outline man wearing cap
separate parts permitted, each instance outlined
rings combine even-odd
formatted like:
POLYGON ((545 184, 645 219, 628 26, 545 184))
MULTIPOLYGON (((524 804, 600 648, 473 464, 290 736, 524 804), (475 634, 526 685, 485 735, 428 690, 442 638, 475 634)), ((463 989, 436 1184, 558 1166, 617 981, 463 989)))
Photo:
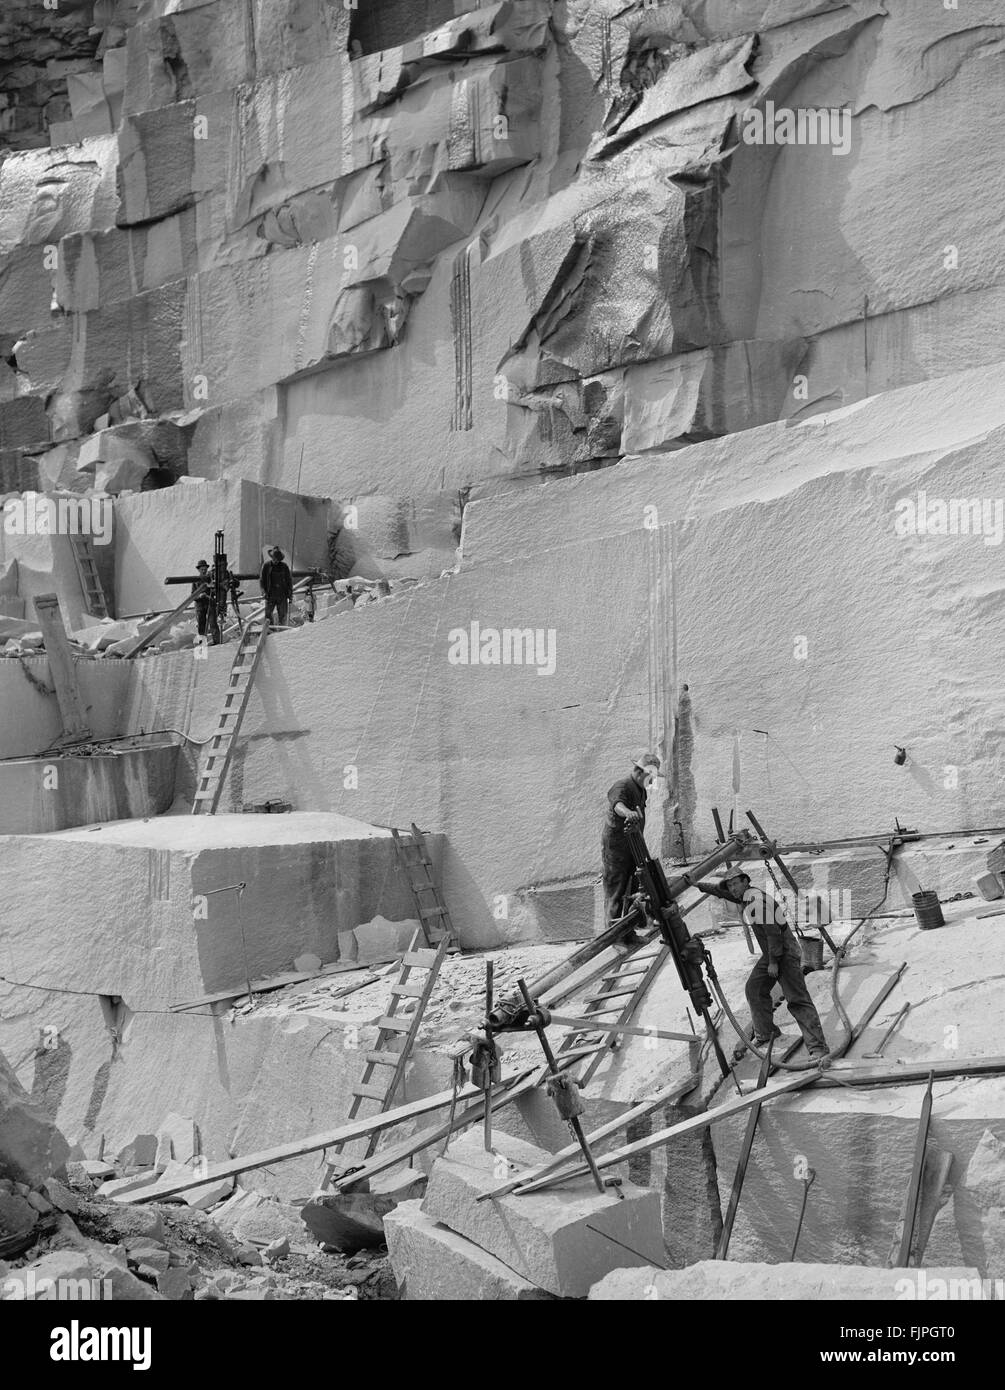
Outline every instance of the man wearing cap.
MULTIPOLYGON (((765 1046, 772 1037, 781 1036, 773 1024, 771 993, 775 983, 779 984, 791 1015, 799 1027, 811 1059, 820 1063, 830 1055, 820 1018, 806 985, 798 943, 784 919, 780 920, 772 900, 760 889, 753 887, 749 876, 740 869, 732 869, 716 884, 701 881, 695 885, 703 892, 735 904, 760 947, 761 955, 746 981, 745 992, 750 1011, 756 1045, 765 1046)), ((734 1054, 737 1059, 747 1050, 741 1043, 734 1054)))
POLYGON ((260 579, 261 588, 265 603, 265 618, 271 629, 274 625, 285 626, 287 622, 289 603, 292 597, 293 586, 291 571, 285 563, 284 552, 278 547, 273 547, 269 552, 270 560, 265 563, 262 569, 260 579), (275 613, 276 623, 272 622, 275 613))
POLYGON ((660 759, 653 753, 643 752, 635 756, 630 774, 613 785, 606 794, 608 804, 602 834, 602 859, 606 922, 608 926, 626 913, 628 896, 636 866, 625 836, 625 830, 630 826, 644 830, 647 797, 646 781, 660 770, 660 759))
MULTIPOLYGON (((208 630, 208 618, 210 603, 210 595, 208 590, 195 600, 195 606, 197 618, 197 629, 199 637, 206 637, 208 630)), ((198 578, 192 585, 192 593, 209 583, 209 563, 201 559, 195 566, 198 578)))

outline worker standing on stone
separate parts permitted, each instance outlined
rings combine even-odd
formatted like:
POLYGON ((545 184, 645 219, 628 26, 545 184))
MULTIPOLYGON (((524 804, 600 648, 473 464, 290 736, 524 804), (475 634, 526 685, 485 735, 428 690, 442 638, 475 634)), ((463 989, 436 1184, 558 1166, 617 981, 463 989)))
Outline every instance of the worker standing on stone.
MULTIPOLYGON (((195 600, 195 606, 197 618, 197 629, 199 637, 204 637, 208 634, 209 620, 209 611, 211 599, 210 593, 207 591, 195 600)), ((205 585, 209 583, 209 563, 201 559, 196 565, 197 579, 192 586, 193 593, 205 585)))
POLYGON ((625 836, 626 829, 631 826, 644 831, 647 796, 646 782, 660 770, 660 760, 654 753, 639 753, 633 760, 631 773, 614 784, 607 793, 608 804, 602 832, 602 861, 605 904, 605 921, 608 926, 626 913, 627 900, 636 866, 625 836))
MULTIPOLYGON (((751 1015, 755 1044, 764 1046, 781 1032, 773 1025, 772 990, 775 983, 779 985, 790 1012, 800 1029, 811 1059, 819 1064, 827 1061, 829 1051, 820 1018, 806 985, 798 943, 784 919, 779 919, 775 904, 763 890, 753 887, 750 877, 740 869, 733 869, 716 884, 701 881, 695 885, 703 892, 735 904, 760 947, 761 955, 746 981, 745 992, 751 1015)), ((737 1061, 747 1049, 741 1042, 733 1054, 737 1061)))
POLYGON ((290 569, 285 563, 284 552, 278 547, 273 547, 269 552, 270 560, 265 563, 261 572, 260 582, 265 604, 265 618, 271 629, 276 626, 283 627, 287 622, 289 606, 293 591, 292 575, 290 569))

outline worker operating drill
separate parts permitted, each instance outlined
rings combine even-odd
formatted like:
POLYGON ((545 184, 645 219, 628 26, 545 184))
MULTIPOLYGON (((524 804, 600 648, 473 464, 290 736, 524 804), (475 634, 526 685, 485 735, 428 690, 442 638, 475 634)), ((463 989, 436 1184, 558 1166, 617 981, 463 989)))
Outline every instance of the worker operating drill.
POLYGON ((644 830, 647 798, 646 783, 660 771, 660 758, 652 752, 641 752, 634 756, 630 774, 616 782, 607 793, 607 808, 602 833, 602 865, 606 923, 608 927, 628 911, 628 900, 636 865, 625 835, 628 826, 644 830))
MULTIPOLYGON (((811 1059, 825 1066, 829 1051, 820 1018, 806 985, 798 943, 786 923, 779 920, 773 903, 761 889, 753 887, 750 877, 740 869, 733 869, 717 883, 699 882, 694 885, 703 892, 730 902, 738 907, 743 919, 757 941, 761 954, 746 983, 745 992, 751 1015, 755 1045, 764 1046, 781 1032, 773 1025, 772 990, 775 983, 779 985, 790 1012, 800 1029, 811 1059)), ((734 1055, 737 1061, 747 1049, 741 1042, 734 1055)))

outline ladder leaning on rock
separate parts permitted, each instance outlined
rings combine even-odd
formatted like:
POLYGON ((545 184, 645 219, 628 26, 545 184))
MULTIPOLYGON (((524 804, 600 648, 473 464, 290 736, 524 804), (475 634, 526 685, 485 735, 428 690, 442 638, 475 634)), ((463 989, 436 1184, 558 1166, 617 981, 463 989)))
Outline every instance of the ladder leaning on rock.
POLYGON ((269 629, 264 617, 246 621, 231 669, 228 686, 220 712, 216 731, 208 745, 193 801, 192 814, 214 814, 217 810, 224 783, 249 700, 251 689, 269 629))
MULTIPOLYGON (((347 1120, 355 1119, 364 1100, 378 1102, 380 1113, 390 1109, 401 1084, 443 961, 454 942, 452 922, 433 874, 433 866, 422 831, 413 824, 408 835, 392 829, 397 855, 407 875, 420 921, 400 962, 398 975, 391 987, 389 1004, 378 1024, 378 1034, 374 1048, 365 1054, 363 1073, 354 1088, 347 1120), (386 1082, 377 1081, 380 1068, 390 1068, 391 1074, 386 1082), (406 1012, 404 1001, 415 999, 411 1012, 406 1012), (432 898, 432 903, 425 901, 424 894, 432 898)), ((342 1170, 342 1166, 329 1161, 322 1184, 326 1189, 342 1170)), ((377 1145, 378 1134, 370 1135, 364 1158, 370 1159, 377 1145)), ((335 1153, 341 1153, 344 1146, 340 1142, 330 1146, 335 1153)))

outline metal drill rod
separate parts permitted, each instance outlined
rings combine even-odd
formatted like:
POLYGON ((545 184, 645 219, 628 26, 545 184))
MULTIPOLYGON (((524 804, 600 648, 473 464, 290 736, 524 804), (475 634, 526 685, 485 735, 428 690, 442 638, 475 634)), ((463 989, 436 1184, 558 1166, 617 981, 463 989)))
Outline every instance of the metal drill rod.
POLYGON ((911 1007, 910 1002, 906 1002, 902 1007, 884 1034, 875 1051, 863 1054, 863 1058, 878 1058, 882 1056, 886 1045, 894 1032, 911 1007))
MULTIPOLYGON (((561 1073, 547 1038, 546 1032, 525 981, 521 978, 517 983, 542 1047, 551 1077, 561 1077, 561 1073)), ((598 1190, 602 1195, 605 1191, 605 1183, 598 1169, 578 1116, 574 1116, 567 1121, 581 1148, 598 1190)))
POLYGON ((803 1191, 801 1207, 789 1261, 794 1262, 805 1214, 809 1190, 816 1177, 815 1169, 809 1168, 806 1176, 803 1180, 803 1191))
MULTIPOLYGON (((491 1152, 492 1148, 492 1059, 490 1059, 484 1084, 485 1100, 484 1127, 484 1145, 486 1152, 491 1152)), ((493 1004, 493 984, 494 964, 492 960, 488 960, 486 964, 486 1018, 492 1012, 493 1004)))

